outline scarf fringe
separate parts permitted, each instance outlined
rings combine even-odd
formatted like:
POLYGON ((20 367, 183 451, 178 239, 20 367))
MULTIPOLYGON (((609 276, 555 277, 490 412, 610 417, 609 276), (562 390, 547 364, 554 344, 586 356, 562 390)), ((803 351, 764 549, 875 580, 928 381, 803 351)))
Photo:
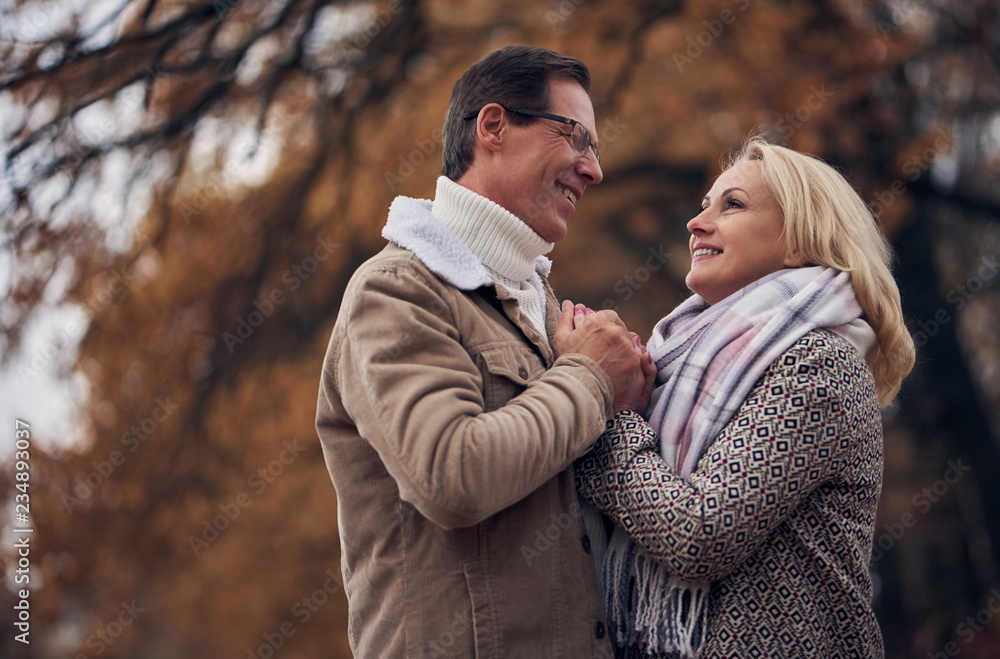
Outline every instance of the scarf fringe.
POLYGON ((620 646, 641 648, 658 652, 670 651, 685 659, 697 659, 701 654, 705 641, 708 598, 711 582, 686 582, 676 577, 665 567, 648 556, 620 529, 616 529, 611 540, 604 564, 604 579, 606 583, 629 584, 627 588, 606 588, 606 602, 609 622, 616 641, 620 646))

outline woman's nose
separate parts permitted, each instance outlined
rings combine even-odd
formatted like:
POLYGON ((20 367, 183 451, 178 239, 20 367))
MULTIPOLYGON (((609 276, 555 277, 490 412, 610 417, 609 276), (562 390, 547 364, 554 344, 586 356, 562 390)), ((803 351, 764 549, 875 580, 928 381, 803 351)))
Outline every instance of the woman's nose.
POLYGON ((686 227, 690 234, 695 234, 696 232, 705 233, 710 233, 712 227, 708 217, 708 209, 704 209, 687 223, 686 227))

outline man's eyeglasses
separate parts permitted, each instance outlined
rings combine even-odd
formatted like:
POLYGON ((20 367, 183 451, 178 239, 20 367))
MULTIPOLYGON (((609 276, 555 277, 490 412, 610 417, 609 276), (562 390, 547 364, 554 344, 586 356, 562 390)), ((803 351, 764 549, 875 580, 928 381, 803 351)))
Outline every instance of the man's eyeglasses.
MULTIPOLYGON (((588 148, 592 151, 599 164, 600 156, 599 151, 592 141, 589 131, 579 121, 559 115, 534 110, 518 108, 511 108, 501 105, 506 112, 542 118, 570 125, 573 132, 568 136, 572 147, 581 155, 585 154, 588 148)), ((463 120, 471 120, 478 116, 479 110, 464 117, 463 120)))

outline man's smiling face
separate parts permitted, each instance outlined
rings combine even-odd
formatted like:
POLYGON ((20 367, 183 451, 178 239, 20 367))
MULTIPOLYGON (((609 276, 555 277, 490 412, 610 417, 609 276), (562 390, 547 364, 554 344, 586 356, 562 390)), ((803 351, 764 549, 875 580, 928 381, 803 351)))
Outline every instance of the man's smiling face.
MULTIPOLYGON (((572 126, 537 117, 526 125, 518 126, 508 122, 506 139, 489 197, 521 219, 546 241, 555 243, 565 238, 570 220, 574 214, 576 206, 588 185, 599 183, 604 177, 596 157, 589 149, 582 155, 574 149, 569 138, 572 126)), ((576 81, 554 79, 549 81, 550 105, 547 112, 577 120, 588 130, 596 145, 596 128, 593 108, 589 95, 576 81)))

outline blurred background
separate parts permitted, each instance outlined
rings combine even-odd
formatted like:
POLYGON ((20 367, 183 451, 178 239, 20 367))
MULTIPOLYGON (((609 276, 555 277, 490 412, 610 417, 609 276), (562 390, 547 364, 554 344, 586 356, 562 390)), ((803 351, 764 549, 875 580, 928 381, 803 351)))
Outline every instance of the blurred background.
POLYGON ((554 248, 552 280, 558 295, 617 311, 641 335, 685 297, 686 225, 720 168, 720 159, 752 131, 835 164, 874 207, 897 252, 895 270, 918 351, 917 366, 885 418, 885 478, 871 568, 888 657, 1000 657, 1000 276, 1000 10, 995 0, 637 0, 350 1, 0 0, 0 218, 0 350, 0 517, 6 583, 0 592, 3 657, 348 657, 345 598, 340 585, 336 500, 313 426, 321 363, 345 284, 356 267, 385 244, 379 233, 394 195, 431 197, 441 161, 441 124, 452 84, 470 64, 507 43, 530 43, 578 56, 590 66, 605 178, 581 203, 567 239, 554 248), (16 615, 15 495, 30 493, 30 647, 14 640, 16 615), (15 419, 30 424, 30 488, 15 488, 15 419))

